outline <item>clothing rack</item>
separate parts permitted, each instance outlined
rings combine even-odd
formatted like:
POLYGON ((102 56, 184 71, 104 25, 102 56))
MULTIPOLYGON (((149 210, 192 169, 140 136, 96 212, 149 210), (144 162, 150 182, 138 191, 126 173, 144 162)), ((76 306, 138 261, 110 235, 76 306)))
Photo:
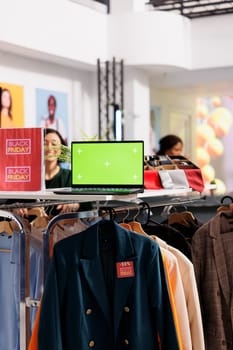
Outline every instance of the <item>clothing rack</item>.
MULTIPOLYGON (((43 200, 28 202, 22 202, 7 204, 0 204, 0 217, 16 221, 19 227, 20 237, 20 310, 20 350, 26 350, 30 340, 30 307, 39 307, 40 300, 30 298, 30 233, 20 218, 8 211, 17 208, 25 208, 43 207, 57 205, 64 203, 69 204, 77 203, 78 201, 74 197, 74 200, 67 199, 51 200, 43 200)), ((120 200, 101 201, 95 200, 97 209, 95 209, 88 211, 59 214, 57 216, 50 220, 43 236, 43 265, 44 281, 48 270, 49 260, 49 253, 50 237, 53 228, 60 220, 69 219, 78 219, 99 217, 105 215, 109 215, 109 219, 113 219, 116 214, 133 211, 140 212, 141 210, 146 211, 148 219, 149 217, 151 208, 156 207, 162 207, 168 205, 176 205, 195 202, 196 198, 191 196, 190 198, 184 197, 175 197, 163 196, 154 198, 150 201, 145 201, 139 198, 131 202, 120 200)))
POLYGON ((30 293, 29 288, 29 265, 27 262, 29 258, 29 242, 27 232, 27 230, 22 221, 19 217, 9 212, 0 209, 0 217, 8 220, 13 221, 17 224, 18 229, 17 232, 20 238, 19 241, 20 270, 20 303, 19 307, 20 329, 19 331, 20 335, 20 349, 26 349, 26 339, 28 335, 28 330, 26 326, 30 318, 29 311, 26 307, 25 301, 27 296, 30 293))
POLYGON ((20 202, 12 203, 6 204, 8 203, 0 204, 0 209, 7 210, 23 208, 28 208, 43 207, 56 205, 63 204, 76 204, 77 202, 77 200, 42 200, 44 201, 28 202, 20 202))

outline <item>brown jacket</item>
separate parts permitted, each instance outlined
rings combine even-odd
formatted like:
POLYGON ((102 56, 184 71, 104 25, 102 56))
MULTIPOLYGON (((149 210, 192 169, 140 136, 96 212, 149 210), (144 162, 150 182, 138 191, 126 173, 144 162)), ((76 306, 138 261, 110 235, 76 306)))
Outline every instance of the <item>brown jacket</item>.
POLYGON ((218 213, 210 220, 197 230, 192 239, 192 256, 201 306, 206 350, 232 350, 233 346, 232 340, 233 336, 232 326, 233 322, 233 281, 232 277, 233 273, 232 265, 233 261, 233 212, 228 211, 218 213))

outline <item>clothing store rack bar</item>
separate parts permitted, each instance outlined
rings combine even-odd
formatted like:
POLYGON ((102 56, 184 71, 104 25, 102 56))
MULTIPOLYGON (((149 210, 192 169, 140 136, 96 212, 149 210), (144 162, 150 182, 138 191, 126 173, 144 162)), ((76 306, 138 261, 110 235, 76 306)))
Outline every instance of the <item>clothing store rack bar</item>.
POLYGON ((34 192, 26 191, 13 192, 9 191, 0 191, 0 199, 27 199, 56 200, 64 200, 62 201, 70 200, 74 200, 82 202, 104 200, 112 200, 116 199, 124 200, 124 197, 127 201, 130 198, 134 199, 138 198, 153 197, 167 195, 184 195, 192 192, 192 188, 186 189, 171 189, 167 190, 163 189, 159 190, 144 190, 144 193, 121 195, 93 195, 59 194, 55 194, 52 190, 32 191, 34 192))

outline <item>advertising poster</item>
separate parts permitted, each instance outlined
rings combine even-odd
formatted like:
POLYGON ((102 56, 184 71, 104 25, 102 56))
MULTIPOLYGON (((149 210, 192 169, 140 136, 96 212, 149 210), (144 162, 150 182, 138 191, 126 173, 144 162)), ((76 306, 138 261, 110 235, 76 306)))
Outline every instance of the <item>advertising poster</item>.
POLYGON ((51 128, 57 130, 61 135, 64 141, 68 144, 68 97, 66 93, 59 92, 55 91, 41 89, 37 88, 36 91, 36 113, 37 123, 36 121, 38 127, 51 128))
POLYGON ((0 128, 20 127, 24 127, 24 89, 22 86, 14 85, 2 82, 0 82, 0 128))
POLYGON ((43 143, 42 128, 14 128, 10 129, 0 129, 0 157, 1 161, 0 174, 0 191, 38 191, 42 189, 43 180, 43 170, 42 165, 43 159, 42 155, 43 149, 43 143))

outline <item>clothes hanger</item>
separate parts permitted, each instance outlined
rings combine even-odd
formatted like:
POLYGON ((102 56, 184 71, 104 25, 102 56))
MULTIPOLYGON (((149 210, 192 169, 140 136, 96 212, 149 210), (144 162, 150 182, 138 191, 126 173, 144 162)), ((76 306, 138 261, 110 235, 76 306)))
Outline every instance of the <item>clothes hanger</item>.
POLYGON ((190 227, 193 224, 195 224, 196 220, 192 212, 188 211, 183 211, 185 212, 176 212, 169 215, 168 220, 168 224, 170 225, 174 224, 178 224, 182 225, 186 227, 190 227))
POLYGON ((36 215, 36 217, 31 223, 31 227, 36 228, 46 228, 50 220, 50 218, 46 213, 44 209, 44 208, 39 207, 37 208, 33 208, 29 209, 28 214, 31 215, 36 215))
POLYGON ((132 230, 132 228, 130 224, 129 223, 125 223, 125 221, 129 216, 129 209, 127 209, 127 213, 125 217, 123 218, 121 223, 119 223, 120 226, 125 228, 129 230, 132 230))
POLYGON ((136 217, 139 215, 140 211, 140 207, 139 206, 136 214, 133 218, 133 221, 130 221, 129 224, 131 226, 131 230, 132 230, 137 233, 141 234, 148 237, 148 235, 143 229, 140 222, 136 221, 136 217))
POLYGON ((31 216, 29 215, 33 216, 33 215, 37 217, 39 217, 43 215, 44 213, 44 209, 41 207, 37 207, 33 208, 29 208, 28 211, 28 215, 31 216))
POLYGON ((186 227, 189 227, 195 224, 196 224, 196 219, 192 212, 188 210, 186 206, 182 206, 183 210, 182 211, 178 211, 173 205, 172 210, 173 208, 173 212, 168 215, 168 224, 170 225, 174 224, 178 224, 182 225, 186 227))
POLYGON ((223 205, 221 205, 217 208, 217 212, 228 211, 232 211, 233 213, 233 197, 230 196, 230 195, 226 195, 221 198, 220 203, 223 205), (230 200, 230 203, 226 204, 226 202, 224 205, 224 201, 226 200, 230 200))
POLYGON ((3 233, 7 233, 8 235, 12 235, 14 230, 13 229, 12 225, 12 221, 8 221, 4 220, 5 221, 1 221, 0 224, 0 232, 3 233))

